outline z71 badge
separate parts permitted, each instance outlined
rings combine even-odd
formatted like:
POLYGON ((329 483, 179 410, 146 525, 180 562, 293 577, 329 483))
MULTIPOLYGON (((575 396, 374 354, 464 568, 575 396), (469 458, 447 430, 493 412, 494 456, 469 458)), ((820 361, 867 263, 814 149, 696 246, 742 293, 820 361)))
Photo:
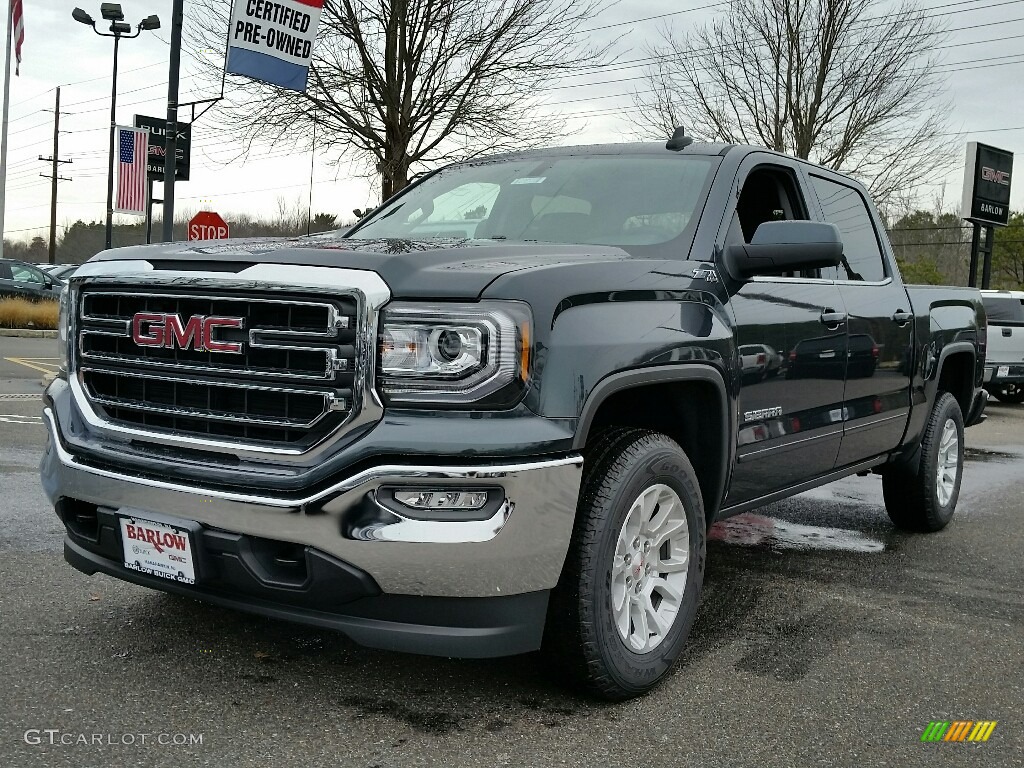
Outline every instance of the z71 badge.
POLYGON ((692 273, 692 277, 696 279, 702 279, 708 282, 718 282, 718 277, 717 272, 712 268, 704 266, 693 269, 692 273))

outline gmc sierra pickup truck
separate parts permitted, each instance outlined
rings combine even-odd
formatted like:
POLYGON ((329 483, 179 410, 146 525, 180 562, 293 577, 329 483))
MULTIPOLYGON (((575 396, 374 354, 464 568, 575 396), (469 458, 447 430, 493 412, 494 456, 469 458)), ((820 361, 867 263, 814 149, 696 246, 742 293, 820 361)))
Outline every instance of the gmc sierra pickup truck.
POLYGON ((614 700, 644 693, 665 677, 682 650, 700 602, 708 530, 712 522, 856 473, 879 474, 892 523, 909 531, 938 531, 954 514, 964 465, 964 428, 983 418, 986 321, 978 290, 903 285, 880 218, 861 184, 829 170, 758 148, 693 143, 679 131, 670 142, 528 151, 453 165, 422 178, 345 231, 297 239, 178 243, 104 251, 76 272, 62 298, 62 372, 45 393, 44 419, 50 435, 41 470, 43 485, 66 529, 65 557, 73 567, 224 606, 338 630, 368 647, 459 657, 492 657, 545 649, 556 666, 597 694, 614 700), (747 347, 778 353, 777 375, 743 375, 747 347))

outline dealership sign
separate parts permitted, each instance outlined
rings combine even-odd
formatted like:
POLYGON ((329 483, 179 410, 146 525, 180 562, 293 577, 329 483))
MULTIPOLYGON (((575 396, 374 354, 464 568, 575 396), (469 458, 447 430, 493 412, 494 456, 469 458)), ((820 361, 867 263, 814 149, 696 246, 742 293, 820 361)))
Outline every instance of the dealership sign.
POLYGON ((1004 226, 1008 224, 1013 160, 1013 153, 1008 151, 971 141, 967 146, 966 168, 962 206, 962 217, 978 224, 1004 226))
POLYGON ((324 0, 234 0, 228 36, 228 50, 225 67, 227 73, 243 75, 291 90, 305 91, 312 52, 324 0))
MULTIPOLYGON (((167 119, 148 116, 135 115, 135 128, 148 128, 149 134, 147 161, 147 172, 150 180, 164 181, 164 166, 167 119)), ((175 180, 184 181, 189 180, 190 158, 191 124, 178 122, 177 127, 175 180)))

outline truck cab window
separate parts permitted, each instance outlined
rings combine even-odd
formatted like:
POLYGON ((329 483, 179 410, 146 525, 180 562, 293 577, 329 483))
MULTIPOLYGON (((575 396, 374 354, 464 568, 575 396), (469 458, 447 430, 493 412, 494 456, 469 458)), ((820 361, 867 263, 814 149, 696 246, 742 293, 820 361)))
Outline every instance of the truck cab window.
MULTIPOLYGON (((759 225, 765 222, 785 220, 804 220, 808 218, 803 200, 791 171, 782 167, 770 166, 760 166, 751 171, 744 181, 727 237, 728 242, 750 242, 759 225)), ((781 272, 776 276, 793 277, 820 277, 818 269, 798 274, 781 272)))
POLYGON ((886 271, 877 234, 866 202, 863 197, 855 188, 811 174, 810 178, 823 210, 825 220, 839 228, 844 246, 843 260, 838 269, 840 280, 877 282, 885 279, 886 271))
POLYGON ((806 219, 806 210, 790 172, 781 168, 763 166, 755 169, 749 174, 744 182, 736 209, 745 242, 750 242, 758 226, 762 223, 769 221, 806 219))

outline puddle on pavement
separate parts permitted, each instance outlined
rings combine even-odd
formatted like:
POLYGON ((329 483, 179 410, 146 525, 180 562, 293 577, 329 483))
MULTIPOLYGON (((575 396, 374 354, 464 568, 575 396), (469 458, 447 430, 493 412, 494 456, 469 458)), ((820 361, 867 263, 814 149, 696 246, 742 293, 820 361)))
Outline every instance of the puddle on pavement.
POLYGON ((881 552, 885 550, 885 544, 860 532, 836 528, 804 525, 751 513, 745 513, 714 524, 708 532, 709 539, 743 546, 767 546, 774 549, 799 550, 842 551, 865 553, 881 552))
POLYGON ((969 447, 965 447, 965 461, 977 461, 984 462, 995 461, 1000 462, 1011 461, 1021 458, 1019 454, 969 447))

